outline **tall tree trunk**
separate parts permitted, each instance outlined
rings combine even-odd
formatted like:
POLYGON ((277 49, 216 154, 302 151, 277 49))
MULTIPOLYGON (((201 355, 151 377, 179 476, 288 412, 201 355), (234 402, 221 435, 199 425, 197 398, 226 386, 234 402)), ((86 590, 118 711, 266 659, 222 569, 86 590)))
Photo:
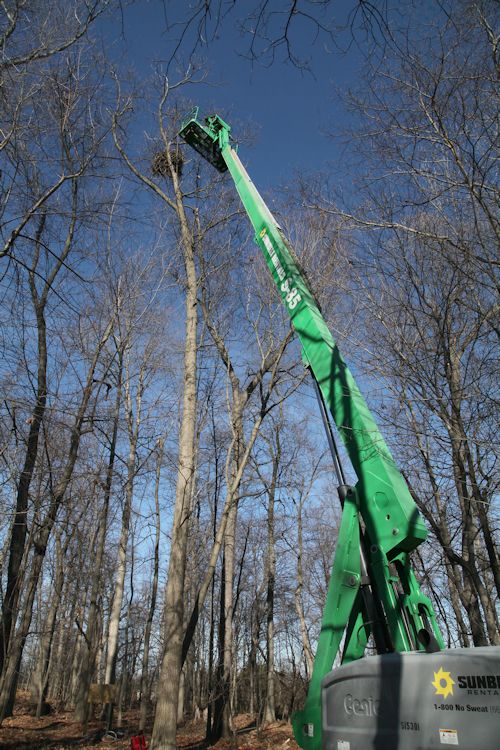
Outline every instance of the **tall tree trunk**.
POLYGON ((34 551, 20 624, 9 646, 0 682, 0 723, 12 712, 18 676, 18 670, 21 660, 25 642, 28 635, 32 616, 34 599, 50 535, 59 509, 67 491, 77 459, 83 424, 92 392, 95 371, 102 349, 109 337, 112 329, 112 322, 110 322, 103 333, 94 353, 87 375, 82 397, 72 429, 67 459, 60 478, 53 490, 48 511, 40 525, 40 529, 33 543, 34 551))
POLYGON ((208 727, 207 740, 213 743, 219 740, 223 733, 223 725, 224 707, 226 703, 224 676, 224 662, 226 630, 225 605, 225 594, 226 588, 225 583, 226 567, 223 554, 221 569, 221 579, 219 595, 218 642, 218 655, 215 679, 215 689, 213 693, 212 708, 212 722, 208 727))
MULTIPOLYGON (((234 595, 233 586, 235 571, 235 549, 238 503, 235 495, 228 509, 227 522, 224 537, 224 551, 223 564, 224 576, 221 594, 223 605, 223 631, 222 664, 220 664, 220 690, 219 698, 216 702, 216 716, 214 722, 221 737, 230 737, 232 733, 231 683, 232 679, 234 645, 233 640, 234 595)), ((239 389, 239 384, 236 377, 232 377, 232 412, 231 416, 233 439, 230 454, 230 475, 227 482, 228 488, 239 487, 235 479, 241 475, 240 469, 244 453, 243 446, 244 439, 243 430, 243 408, 245 400, 239 389)))
POLYGON ((104 496, 99 518, 95 562, 93 566, 94 576, 92 582, 86 632, 86 636, 82 643, 78 684, 75 700, 75 721, 83 723, 88 719, 89 704, 87 699, 94 670, 98 643, 99 601, 103 569, 103 565, 107 533, 109 506, 112 486, 121 401, 123 358, 123 352, 118 350, 118 367, 116 395, 113 418, 113 423, 104 488, 104 496))
MULTIPOLYGON (((207 688, 207 705, 206 728, 206 738, 210 740, 212 729, 214 706, 214 685, 215 681, 214 668, 214 657, 215 625, 216 621, 215 612, 215 581, 212 577, 210 604, 210 625, 208 651, 208 665, 207 688)), ((216 508, 214 514, 214 527, 216 523, 216 508)))
POLYGON ((474 478, 468 475, 468 442, 462 419, 462 409, 463 389, 461 379, 461 352, 454 337, 450 337, 446 351, 445 370, 451 398, 450 414, 443 415, 450 439, 453 459, 453 473, 462 515, 462 554, 467 563, 464 573, 464 591, 467 601, 467 609, 472 629, 473 641, 476 646, 500 643, 499 625, 494 606, 482 580, 477 561, 475 545, 479 530, 477 524, 477 496, 474 503, 474 493, 471 488, 474 478), (486 635, 477 599, 478 597, 483 609, 488 637, 486 635))
POLYGON ((150 700, 150 682, 148 677, 150 642, 152 626, 156 605, 159 570, 160 519, 159 492, 161 473, 161 468, 163 457, 164 438, 163 437, 158 440, 157 449, 158 451, 157 456, 155 486, 155 538, 154 551, 153 574, 150 603, 146 624, 144 638, 142 666, 140 684, 140 711, 139 730, 142 731, 145 726, 147 715, 147 711, 150 700))
MULTIPOLYGON (((405 478, 415 501, 433 530, 442 548, 446 561, 446 570, 449 582, 452 604, 462 636, 461 640, 464 645, 469 645, 468 630, 463 619, 460 603, 467 613, 473 643, 477 646, 489 644, 485 630, 479 605, 479 591, 482 585, 476 565, 476 556, 474 546, 477 530, 474 526, 464 464, 461 458, 461 441, 455 438, 457 427, 452 427, 445 412, 441 414, 442 421, 447 424, 452 447, 454 477, 462 520, 462 554, 458 555, 454 550, 452 540, 437 478, 430 460, 429 452, 422 441, 422 437, 418 429, 412 404, 410 400, 407 403, 415 436, 432 490, 435 509, 429 508, 427 503, 418 496, 406 474, 405 478)), ((456 403, 455 414, 460 409, 456 403)))
MULTIPOLYGON (((127 474, 121 530, 118 549, 118 556, 115 577, 115 583, 108 625, 107 648, 105 672, 105 684, 114 684, 116 680, 116 672, 118 649, 118 642, 120 618, 124 594, 128 544, 136 470, 137 447, 141 420, 141 411, 143 391, 144 365, 140 367, 139 379, 135 401, 135 417, 133 406, 131 377, 129 355, 127 351, 126 376, 124 384, 126 419, 129 442, 129 450, 127 462, 127 474)), ((112 710, 111 703, 108 707, 108 713, 112 710)), ((128 347, 128 342, 123 346, 128 347)))
POLYGON ((307 679, 311 677, 313 668, 314 660, 305 618, 302 595, 303 589, 303 520, 302 516, 303 497, 301 494, 297 512, 297 578, 294 596, 295 609, 299 620, 302 644, 306 668, 306 673, 307 679))
POLYGON ((240 388, 240 383, 223 340, 210 318, 204 289, 202 289, 201 307, 204 319, 224 365, 228 372, 232 392, 231 419, 233 434, 233 440, 228 450, 226 466, 230 465, 232 470, 231 479, 227 479, 226 499, 212 549, 205 577, 195 597, 194 602, 184 635, 182 651, 182 664, 186 658, 204 602, 214 575, 218 558, 226 537, 228 521, 233 511, 233 505, 238 503, 239 490, 243 475, 267 411, 267 405, 276 383, 277 369, 286 348, 292 336, 291 329, 276 349, 263 354, 261 366, 244 388, 240 388), (252 394, 261 384, 266 373, 271 373, 266 390, 261 391, 261 408, 254 422, 250 436, 245 446, 242 426, 244 410, 252 394))
POLYGON ((35 236, 33 261, 28 274, 31 298, 35 314, 37 329, 37 392, 31 416, 23 468, 20 475, 17 492, 15 513, 11 534, 6 589, 2 604, 0 627, 0 675, 4 668, 4 661, 7 657, 12 629, 17 613, 17 609, 23 578, 22 563, 26 553, 25 547, 26 541, 29 492, 37 457, 40 431, 45 411, 47 398, 47 334, 45 316, 45 310, 49 293, 59 272, 64 265, 72 246, 76 221, 78 183, 76 179, 72 179, 71 188, 72 197, 70 221, 63 249, 46 275, 40 292, 37 286, 38 268, 42 246, 42 238, 46 221, 46 211, 42 209, 35 236))
POLYGON ((229 516, 224 543, 224 565, 225 569, 223 598, 224 602, 224 637, 223 660, 222 689, 223 706, 222 717, 222 737, 230 737, 232 733, 232 718, 231 693, 230 689, 233 666, 233 655, 234 651, 233 634, 234 596, 233 586, 235 570, 235 548, 237 517, 237 504, 233 503, 229 516))
POLYGON ((276 720, 275 699, 274 643, 274 608, 276 564, 274 520, 275 508, 275 498, 279 465, 281 458, 281 454, 279 434, 279 424, 276 429, 276 450, 273 454, 272 478, 268 488, 267 551, 267 573, 266 616, 267 625, 266 632, 267 661, 266 666, 266 699, 263 718, 263 726, 272 723, 276 720))
POLYGON ((259 704, 257 692, 258 688, 257 669, 257 654, 259 642, 260 627, 259 604, 259 600, 257 596, 251 611, 250 636, 251 640, 248 661, 250 701, 249 712, 252 716, 257 713, 259 704))
MULTIPOLYGON (((65 668, 65 639, 64 635, 65 631, 66 615, 67 609, 63 604, 62 611, 62 615, 59 619, 56 635, 56 646, 54 650, 54 657, 51 666, 51 672, 49 682, 50 689, 49 694, 50 698, 54 698, 58 700, 66 700, 65 690, 66 686, 65 677, 70 670, 65 668)), ((69 622, 73 622, 73 618, 69 618, 69 622)))
POLYGON ((164 636, 165 648, 161 666, 158 697, 151 743, 152 750, 175 750, 180 676, 182 665, 182 648, 184 633, 184 590, 191 495, 191 487, 194 471, 194 453, 197 403, 196 396, 197 350, 197 281, 194 257, 194 241, 190 231, 182 200, 182 196, 175 168, 170 164, 176 199, 176 209, 181 231, 186 279, 185 330, 183 378, 183 405, 179 438, 178 469, 171 539, 171 545, 164 606, 164 636))
POLYGON ((29 275, 30 288, 37 326, 37 389, 35 401, 29 422, 30 426, 28 434, 24 463, 20 476, 17 491, 16 506, 11 533, 6 586, 2 604, 0 628, 0 675, 3 671, 4 663, 8 652, 13 623, 16 617, 23 576, 22 563, 25 552, 29 491, 37 458, 40 430, 46 406, 47 394, 47 336, 45 316, 45 309, 48 292, 47 286, 40 296, 36 284, 35 270, 38 264, 39 246, 44 229, 46 215, 43 211, 37 228, 35 256, 32 269, 29 275))
POLYGON ((39 717, 43 715, 46 701, 49 677, 50 664, 57 616, 62 594, 64 579, 64 556, 67 550, 68 544, 66 544, 64 551, 61 547, 59 535, 56 538, 56 566, 53 593, 42 636, 40 640, 40 651, 36 673, 36 716, 39 717))
POLYGON ((179 683, 178 704, 177 724, 181 726, 184 720, 184 711, 186 695, 186 663, 182 669, 179 683))
POLYGON ((134 594, 134 589, 133 585, 135 560, 134 549, 134 540, 132 539, 131 549, 130 580, 130 594, 128 602, 127 611, 125 622, 124 642, 125 646, 123 658, 123 666, 119 683, 119 688, 117 704, 117 718, 116 723, 117 727, 121 727, 123 720, 123 705, 127 698, 129 687, 130 674, 129 653, 130 648, 129 635, 132 605, 134 594))
POLYGON ((448 580, 450 596, 450 600, 458 627, 459 642, 462 647, 470 647, 470 642, 468 632, 465 622, 463 618, 459 592, 461 585, 460 576, 456 568, 457 566, 452 564, 448 558, 444 557, 444 564, 448 580))

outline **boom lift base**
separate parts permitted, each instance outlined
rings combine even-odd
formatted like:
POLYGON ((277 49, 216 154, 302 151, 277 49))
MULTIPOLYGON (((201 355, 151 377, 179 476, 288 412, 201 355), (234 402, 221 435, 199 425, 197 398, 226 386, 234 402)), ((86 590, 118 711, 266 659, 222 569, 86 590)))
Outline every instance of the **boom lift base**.
POLYGON ((463 750, 492 750, 500 744, 500 647, 479 647, 474 649, 462 648, 441 650, 435 653, 409 652, 366 657, 335 669, 322 682, 322 747, 327 750, 429 750, 451 745, 463 750))

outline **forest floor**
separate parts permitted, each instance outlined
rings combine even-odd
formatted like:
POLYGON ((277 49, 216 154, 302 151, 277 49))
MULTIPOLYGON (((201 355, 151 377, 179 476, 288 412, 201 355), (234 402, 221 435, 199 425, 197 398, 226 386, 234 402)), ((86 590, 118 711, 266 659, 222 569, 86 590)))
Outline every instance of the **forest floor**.
MULTIPOLYGON (((89 722, 87 732, 83 734, 82 725, 73 721, 71 712, 61 713, 55 712, 41 718, 33 717, 33 710, 29 703, 29 694, 20 693, 13 716, 5 720, 0 728, 0 750, 54 750, 102 748, 102 750, 129 750, 131 746, 130 737, 137 734, 138 718, 138 710, 132 710, 124 713, 122 724, 123 737, 115 739, 104 736, 105 726, 102 721, 94 720, 89 722)), ((190 722, 180 729, 178 735, 178 750, 205 750, 209 747, 218 750, 300 750, 293 737, 291 725, 286 722, 277 722, 262 730, 258 730, 251 715, 242 715, 235 718, 236 733, 233 738, 220 741, 213 745, 207 745, 204 739, 205 731, 204 722, 190 722)), ((149 748, 151 726, 147 726, 145 733, 146 742, 149 748)))

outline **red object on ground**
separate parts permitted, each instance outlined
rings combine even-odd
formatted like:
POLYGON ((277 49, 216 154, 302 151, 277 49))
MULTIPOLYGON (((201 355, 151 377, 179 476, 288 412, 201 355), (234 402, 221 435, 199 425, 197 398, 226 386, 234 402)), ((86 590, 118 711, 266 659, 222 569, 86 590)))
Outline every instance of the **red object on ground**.
POLYGON ((144 735, 131 736, 131 750, 147 750, 147 745, 145 740, 144 735))

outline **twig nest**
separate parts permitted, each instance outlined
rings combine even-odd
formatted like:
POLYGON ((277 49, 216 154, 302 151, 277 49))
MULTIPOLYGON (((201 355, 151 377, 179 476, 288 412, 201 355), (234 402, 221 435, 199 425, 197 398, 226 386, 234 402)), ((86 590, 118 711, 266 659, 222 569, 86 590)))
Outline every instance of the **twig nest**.
POLYGON ((172 179, 172 168, 180 179, 181 179, 184 160, 181 152, 178 148, 174 147, 168 151, 160 151, 154 154, 152 162, 152 172, 154 176, 159 176, 172 179))

